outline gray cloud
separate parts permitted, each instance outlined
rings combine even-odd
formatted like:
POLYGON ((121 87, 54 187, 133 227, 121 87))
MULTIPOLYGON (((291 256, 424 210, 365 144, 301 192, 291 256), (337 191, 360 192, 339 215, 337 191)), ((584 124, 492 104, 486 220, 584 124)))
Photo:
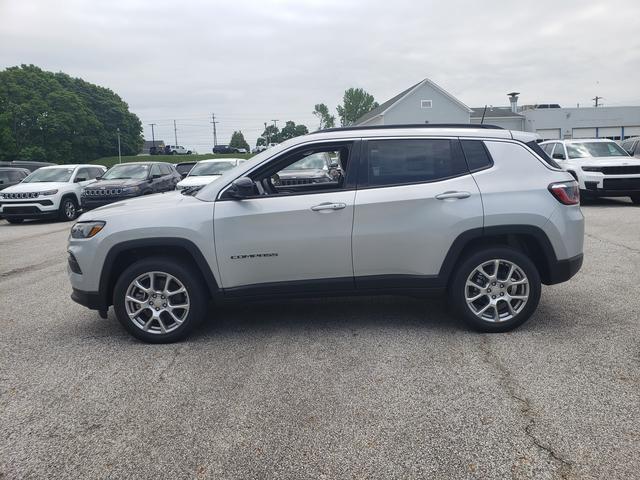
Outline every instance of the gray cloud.
POLYGON ((212 146, 210 112, 219 118, 220 142, 227 141, 234 129, 241 129, 253 144, 265 121, 291 119, 314 128, 317 123, 311 112, 315 103, 324 102, 334 109, 346 87, 364 87, 381 102, 427 76, 471 106, 507 104, 506 92, 520 90, 523 103, 556 102, 566 105, 589 105, 594 94, 605 97, 604 104, 640 104, 637 76, 640 72, 640 38, 637 33, 640 4, 636 1, 587 2, 578 0, 525 2, 501 1, 483 2, 452 0, 447 2, 287 0, 271 1, 187 1, 113 0, 106 2, 71 0, 1 0, 0 11, 4 23, 0 31, 0 65, 4 67, 29 62, 49 70, 62 71, 108 87, 120 94, 145 123, 145 135, 150 138, 149 122, 157 123, 156 137, 173 141, 173 119, 177 119, 180 143, 204 152, 212 146))

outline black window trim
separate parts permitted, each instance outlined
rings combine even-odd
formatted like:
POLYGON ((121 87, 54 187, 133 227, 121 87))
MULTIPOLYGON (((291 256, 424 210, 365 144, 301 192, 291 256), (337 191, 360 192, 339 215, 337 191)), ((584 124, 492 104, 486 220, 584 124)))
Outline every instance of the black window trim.
MULTIPOLYGON (((361 164, 360 159, 362 155, 362 139, 358 138, 348 138, 346 139, 333 139, 329 141, 315 142, 302 144, 288 150, 281 152, 277 155, 267 160, 250 172, 246 172, 243 176, 247 176, 253 180, 256 177, 261 177, 266 174, 271 170, 275 173, 282 169, 281 165, 287 163, 287 159, 291 156, 318 147, 326 148, 347 146, 349 149, 349 157, 344 187, 340 188, 294 192, 290 193, 282 193, 266 195, 254 195, 244 199, 259 199, 278 198, 294 196, 353 191, 357 189, 358 174, 361 164)), ((216 201, 240 201, 236 199, 230 198, 225 195, 232 182, 221 189, 217 197, 216 201)))
POLYGON ((401 137, 371 137, 362 139, 358 185, 357 189, 362 190, 386 188, 435 183, 465 176, 471 175, 459 141, 459 137, 427 136, 403 136, 401 137), (368 141, 385 141, 388 140, 449 140, 451 143, 453 155, 459 156, 458 159, 463 161, 466 167, 466 171, 459 174, 446 177, 441 177, 436 179, 411 182, 402 182, 390 184, 378 185, 370 185, 368 181, 368 162, 367 145, 368 141))

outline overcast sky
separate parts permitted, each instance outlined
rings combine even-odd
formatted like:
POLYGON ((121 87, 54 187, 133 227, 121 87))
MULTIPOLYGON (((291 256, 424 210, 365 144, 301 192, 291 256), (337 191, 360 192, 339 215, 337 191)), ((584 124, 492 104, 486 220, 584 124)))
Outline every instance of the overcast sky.
POLYGON ((311 113, 315 103, 325 102, 334 112, 346 87, 363 87, 381 103, 426 76, 471 107, 508 104, 506 92, 521 91, 520 103, 559 103, 564 106, 591 105, 594 95, 602 96, 604 105, 640 105, 640 1, 500 1, 356 0, 235 0, 231 1, 93 0, 0 0, 0 67, 31 63, 52 71, 62 71, 116 91, 145 124, 145 138, 151 139, 150 123, 156 123, 156 138, 173 144, 173 120, 177 120, 179 144, 205 152, 212 148, 211 113, 217 114, 219 143, 227 143, 233 130, 241 129, 252 145, 263 129, 263 122, 293 120, 317 129, 317 121, 311 113))

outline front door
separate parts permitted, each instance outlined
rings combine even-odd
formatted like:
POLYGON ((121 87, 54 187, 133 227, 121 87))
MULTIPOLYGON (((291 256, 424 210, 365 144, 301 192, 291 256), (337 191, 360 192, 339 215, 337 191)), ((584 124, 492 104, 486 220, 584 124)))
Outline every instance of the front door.
POLYGON ((255 186, 255 195, 238 200, 223 196, 216 203, 214 211, 214 230, 216 251, 223 289, 231 289, 244 286, 321 289, 338 284, 353 286, 353 276, 351 245, 351 233, 354 211, 355 186, 347 178, 351 167, 354 148, 352 141, 338 144, 311 144, 279 157, 249 175, 255 186), (341 166, 333 171, 328 168, 325 158, 329 158, 341 166), (292 282, 273 286, 279 282, 292 282))

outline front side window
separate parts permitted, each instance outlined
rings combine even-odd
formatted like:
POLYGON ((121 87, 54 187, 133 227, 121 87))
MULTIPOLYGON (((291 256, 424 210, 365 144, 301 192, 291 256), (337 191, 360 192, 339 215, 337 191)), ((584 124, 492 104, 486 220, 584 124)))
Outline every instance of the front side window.
POLYGON ((562 143, 556 143, 553 151, 552 158, 564 160, 565 159, 565 155, 564 148, 562 143))
POLYGON ((132 165, 121 164, 113 167, 106 172, 101 179, 109 180, 122 179, 136 179, 143 180, 149 177, 149 165, 144 164, 132 165))
POLYGON ((367 142, 368 170, 368 185, 373 186, 395 185, 428 182, 449 178, 469 173, 463 157, 455 155, 453 150, 452 141, 447 139, 407 139, 405 140, 372 140, 367 142))
POLYGON ((24 174, 19 171, 15 170, 0 170, 0 184, 18 182, 24 178, 24 174))
POLYGON ((33 172, 22 181, 25 183, 55 182, 68 182, 73 174, 75 168, 59 167, 55 167, 51 168, 41 168, 33 172))
POLYGON ((628 156, 627 152, 614 142, 585 142, 581 143, 577 143, 567 144, 567 150, 569 158, 575 159, 576 158, 601 157, 609 157, 628 156))

